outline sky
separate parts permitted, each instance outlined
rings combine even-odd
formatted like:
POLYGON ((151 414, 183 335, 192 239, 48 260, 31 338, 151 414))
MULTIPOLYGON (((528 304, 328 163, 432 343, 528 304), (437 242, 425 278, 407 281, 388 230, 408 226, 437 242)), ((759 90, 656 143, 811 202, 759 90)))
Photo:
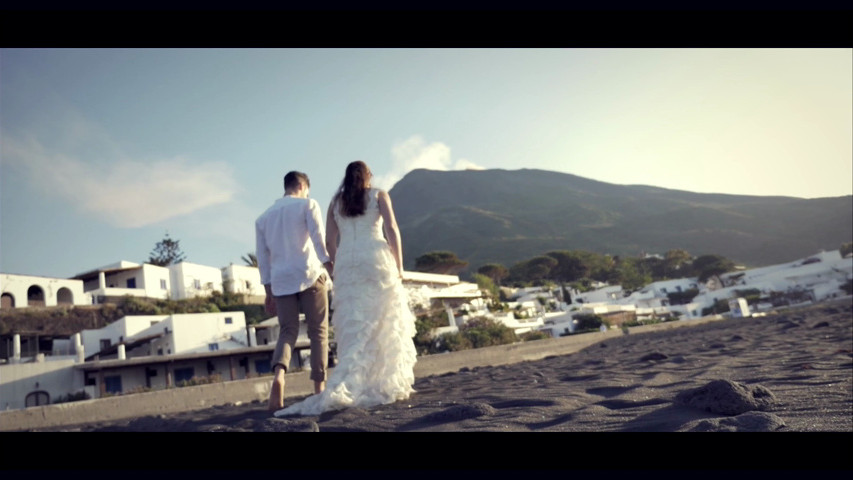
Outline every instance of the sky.
POLYGON ((166 234, 179 242, 188 262, 218 267, 245 263, 242 258, 254 252, 254 220, 283 193, 282 178, 289 169, 306 172, 311 180, 310 194, 325 211, 349 161, 364 160, 375 174, 373 185, 387 190, 414 168, 440 170, 533 168, 567 173, 614 184, 645 185, 707 193, 813 198, 852 195, 853 187, 853 49, 724 48, 720 49, 393 48, 15 49, 0 49, 0 273, 66 278, 121 260, 143 263, 166 234))

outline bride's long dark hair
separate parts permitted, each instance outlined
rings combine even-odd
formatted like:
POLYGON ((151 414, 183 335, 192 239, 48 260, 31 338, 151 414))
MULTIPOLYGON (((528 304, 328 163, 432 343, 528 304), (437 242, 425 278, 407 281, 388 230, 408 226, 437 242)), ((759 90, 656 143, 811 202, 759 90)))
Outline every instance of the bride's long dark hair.
POLYGON ((354 161, 347 166, 344 179, 338 191, 335 196, 341 215, 352 217, 363 215, 366 209, 367 199, 366 193, 370 186, 370 181, 372 174, 366 164, 362 161, 354 161))

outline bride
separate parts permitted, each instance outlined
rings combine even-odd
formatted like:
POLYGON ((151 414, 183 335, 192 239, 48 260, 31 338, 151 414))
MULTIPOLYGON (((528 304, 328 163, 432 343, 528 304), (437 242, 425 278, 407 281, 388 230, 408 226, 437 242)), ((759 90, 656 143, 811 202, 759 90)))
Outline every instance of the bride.
POLYGON ((326 241, 328 251, 333 262, 334 281, 332 303, 334 329, 338 358, 337 365, 331 372, 324 391, 274 413, 278 417, 292 415, 317 415, 325 411, 356 407, 364 408, 406 399, 413 393, 413 368, 416 362, 416 350, 412 339, 415 334, 415 318, 409 307, 407 293, 402 284, 402 252, 400 236, 389 195, 385 191, 369 187, 372 174, 365 162, 355 161, 347 166, 344 179, 327 212, 326 241))

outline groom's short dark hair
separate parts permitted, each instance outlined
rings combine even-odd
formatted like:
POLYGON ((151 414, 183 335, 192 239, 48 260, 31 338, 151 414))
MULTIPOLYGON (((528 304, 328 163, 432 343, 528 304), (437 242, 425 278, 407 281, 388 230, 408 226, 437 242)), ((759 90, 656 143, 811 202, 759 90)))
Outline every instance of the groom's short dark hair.
POLYGON ((284 181, 283 181, 285 190, 298 188, 300 183, 304 183, 306 187, 310 187, 310 182, 308 176, 304 173, 296 171, 289 171, 284 177, 284 181))

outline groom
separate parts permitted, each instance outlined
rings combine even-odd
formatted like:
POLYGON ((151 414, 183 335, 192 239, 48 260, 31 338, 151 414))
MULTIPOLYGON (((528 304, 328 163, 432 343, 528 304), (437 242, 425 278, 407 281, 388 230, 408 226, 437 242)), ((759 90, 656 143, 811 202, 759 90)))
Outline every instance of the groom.
POLYGON ((310 346, 311 379, 314 380, 315 394, 323 391, 327 374, 328 350, 328 312, 327 277, 331 275, 333 266, 325 244, 325 233, 320 208, 316 201, 308 198, 310 183, 307 175, 301 172, 291 171, 284 176, 284 196, 279 199, 256 220, 256 253, 261 279, 266 291, 265 308, 268 314, 277 315, 280 328, 279 335, 271 363, 274 367, 274 378, 270 393, 269 410, 283 409, 285 376, 299 331, 299 307, 305 315, 310 346))

